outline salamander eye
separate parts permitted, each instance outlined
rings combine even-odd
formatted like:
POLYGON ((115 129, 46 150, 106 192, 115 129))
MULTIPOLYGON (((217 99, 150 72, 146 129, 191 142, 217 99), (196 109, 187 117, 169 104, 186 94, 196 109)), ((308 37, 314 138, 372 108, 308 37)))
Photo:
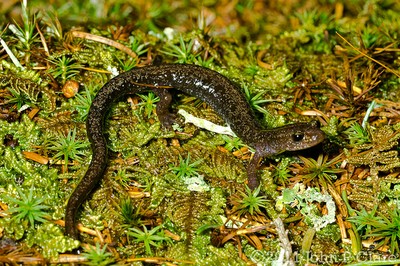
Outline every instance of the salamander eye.
POLYGON ((304 134, 302 133, 294 133, 292 136, 292 140, 296 142, 299 142, 303 140, 304 138, 304 134))

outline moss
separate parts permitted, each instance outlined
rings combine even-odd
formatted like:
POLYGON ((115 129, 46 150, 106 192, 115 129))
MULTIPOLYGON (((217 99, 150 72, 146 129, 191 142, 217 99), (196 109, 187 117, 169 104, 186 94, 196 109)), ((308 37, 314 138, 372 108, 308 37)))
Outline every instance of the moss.
POLYGON ((339 226, 336 224, 330 224, 328 225, 319 231, 316 232, 316 237, 323 240, 332 241, 330 242, 335 243, 337 242, 341 239, 340 230, 339 226))
MULTIPOLYGON (((323 151, 315 149, 301 155, 317 158, 323 152, 326 159, 344 152, 347 157, 327 167, 329 171, 344 167, 348 172, 338 174, 335 189, 339 192, 348 191, 350 204, 355 210, 361 206, 369 210, 377 206, 380 213, 387 213, 389 206, 399 204, 398 152, 399 126, 398 60, 399 4, 393 1, 331 3, 327 1, 293 1, 281 6, 266 1, 207 1, 203 3, 190 1, 156 2, 137 1, 133 4, 113 0, 104 5, 75 1, 53 1, 51 6, 43 1, 35 0, 20 12, 11 12, 20 5, 5 7, 0 13, 4 26, 10 20, 21 26, 19 32, 5 27, 2 37, 23 69, 12 64, 10 54, 2 56, 0 82, 0 209, 12 207, 6 197, 19 197, 14 184, 26 194, 33 184, 33 194, 48 207, 49 221, 63 218, 65 203, 75 184, 84 174, 90 159, 90 147, 82 147, 82 158, 69 158, 68 167, 63 167, 49 144, 75 127, 77 141, 86 141, 85 121, 92 98, 113 75, 147 63, 157 55, 162 54, 166 63, 176 61, 203 65, 222 73, 257 100, 253 107, 262 124, 270 128, 293 122, 319 119, 327 136, 323 151), (84 31, 114 40, 135 52, 138 56, 133 58, 109 44, 73 37, 67 31, 78 25, 84 31), (76 79, 81 87, 77 96, 67 99, 60 93, 60 88, 68 78, 76 79), (24 157, 25 150, 50 158, 50 164, 42 165, 24 157), (349 128, 362 121, 370 123, 362 135, 349 128), (57 16, 30 12, 38 9, 57 10, 57 16), (369 114, 364 114, 373 98, 378 103, 369 114), (37 29, 44 35, 41 40, 37 29)), ((119 257, 115 256, 117 263, 126 258, 145 255, 143 247, 137 243, 129 243, 116 207, 129 195, 143 197, 131 201, 136 221, 149 227, 169 223, 168 229, 181 238, 155 251, 157 255, 212 265, 243 264, 246 258, 238 256, 240 248, 251 261, 271 261, 278 241, 260 237, 264 249, 259 252, 240 235, 237 239, 241 243, 230 241, 222 248, 211 247, 207 229, 197 235, 197 228, 221 226, 230 206, 226 198, 242 189, 246 181, 247 148, 241 143, 181 122, 178 116, 177 131, 165 130, 158 121, 152 101, 131 94, 114 105, 106 120, 110 159, 104 179, 80 213, 80 220, 85 226, 101 230, 108 240, 118 243, 119 257), (202 160, 196 170, 203 178, 205 188, 199 192, 190 191, 184 178, 178 177, 170 168, 179 165, 179 157, 186 158, 189 153, 193 161, 202 160)), ((290 230, 299 233, 297 244, 305 234, 299 229, 296 206, 286 205, 282 212, 275 209, 276 200, 285 188, 302 181, 298 171, 300 163, 293 154, 282 154, 274 158, 263 161, 259 174, 263 191, 269 200, 266 209, 269 217, 285 216, 291 221, 290 230), (292 158, 284 164, 287 177, 281 184, 274 181, 274 167, 287 158, 292 158)), ((17 224, 11 217, 1 217, 0 222, 4 235, 36 247, 47 257, 53 257, 77 245, 62 238, 61 228, 50 223, 38 223, 34 231, 26 221, 17 224)), ((194 115, 222 125, 222 119, 201 101, 175 93, 171 111, 183 109, 194 115)), ((346 251, 347 245, 338 240, 337 227, 328 225, 318 233, 311 249, 315 252, 337 252, 338 246, 346 251)), ((345 220, 346 214, 341 207, 335 213, 345 220)), ((309 213, 320 215, 320 208, 310 208, 309 213)), ((252 237, 265 236, 258 231, 252 237)), ((86 235, 83 242, 89 241, 92 236, 86 235)), ((340 197, 335 195, 336 204, 340 204, 340 197)))
POLYGON ((36 144, 36 145, 40 143, 40 137, 41 131, 39 126, 33 121, 28 118, 29 117, 25 115, 21 117, 21 122, 9 123, 3 120, 0 120, 0 139, 2 140, 0 143, 0 152, 4 152, 5 146, 4 140, 6 135, 12 135, 14 140, 15 138, 18 142, 18 144, 22 149, 29 150, 32 146, 36 144))
POLYGON ((25 221, 21 223, 17 223, 10 218, 4 218, 0 219, 0 228, 9 236, 15 239, 16 240, 21 240, 25 235, 26 231, 28 227, 28 223, 29 222, 25 221))
POLYGON ((217 248, 212 246, 208 246, 207 255, 205 258, 201 260, 202 265, 219 265, 224 266, 224 265, 228 266, 229 265, 242 266, 246 265, 246 261, 245 263, 242 259, 241 260, 235 251, 235 247, 230 244, 228 244, 224 246, 226 247, 221 248, 217 248))
POLYGON ((263 265, 272 265, 278 261, 279 257, 280 248, 279 243, 280 242, 275 239, 270 239, 266 241, 265 242, 265 248, 261 250, 259 250, 248 244, 244 246, 244 253, 248 256, 249 260, 255 263, 263 265))
POLYGON ((57 226, 51 223, 41 224, 33 233, 28 233, 27 240, 26 239, 28 246, 38 245, 42 249, 42 253, 45 258, 51 258, 56 259, 59 253, 64 253, 71 250, 78 248, 80 244, 79 241, 71 239, 65 236, 64 235, 62 230, 57 226))

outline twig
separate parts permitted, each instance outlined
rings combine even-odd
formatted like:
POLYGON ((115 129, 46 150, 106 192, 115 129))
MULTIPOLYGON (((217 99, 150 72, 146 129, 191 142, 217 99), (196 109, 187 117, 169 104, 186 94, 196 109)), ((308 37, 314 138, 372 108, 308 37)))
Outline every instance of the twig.
POLYGON ((278 264, 275 265, 293 266, 296 264, 295 263, 292 256, 292 249, 288 235, 281 218, 278 218, 273 221, 274 225, 275 224, 278 235, 280 242, 281 249, 279 259, 279 261, 274 261, 278 264))

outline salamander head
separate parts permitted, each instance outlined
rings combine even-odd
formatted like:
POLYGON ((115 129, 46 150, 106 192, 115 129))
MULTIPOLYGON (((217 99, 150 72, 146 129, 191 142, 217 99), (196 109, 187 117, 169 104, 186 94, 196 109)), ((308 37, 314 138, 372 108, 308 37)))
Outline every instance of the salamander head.
POLYGON ((318 122, 311 122, 309 123, 302 123, 292 124, 277 128, 269 130, 263 132, 263 137, 259 137, 257 142, 253 145, 256 150, 263 156, 269 156, 287 151, 294 151, 306 149, 314 146, 320 143, 324 140, 325 136, 324 132, 319 128, 318 122))

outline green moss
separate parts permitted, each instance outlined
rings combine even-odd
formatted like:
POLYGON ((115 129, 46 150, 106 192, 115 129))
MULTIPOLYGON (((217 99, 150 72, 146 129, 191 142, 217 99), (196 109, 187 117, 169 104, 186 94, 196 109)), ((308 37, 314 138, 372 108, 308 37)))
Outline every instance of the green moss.
POLYGON ((222 223, 221 217, 224 213, 224 209, 226 206, 226 199, 222 189, 218 188, 214 188, 211 192, 211 197, 207 203, 208 206, 210 206, 209 213, 209 215, 203 217, 203 219, 211 221, 214 221, 220 224, 222 223))
POLYGON ((50 207, 43 204, 44 198, 40 197, 33 197, 33 186, 30 188, 28 193, 26 194, 20 189, 16 185, 15 188, 18 193, 19 199, 11 197, 3 197, 12 207, 7 210, 8 213, 16 223, 20 223, 22 221, 28 221, 32 229, 36 223, 42 223, 47 221, 43 218, 48 214, 44 211, 50 207))
POLYGON ((26 230, 28 230, 28 221, 24 221, 20 223, 15 222, 12 218, 4 218, 0 219, 0 228, 5 231, 6 235, 7 235, 11 238, 13 238, 16 240, 21 240, 25 235, 26 230))
MULTIPOLYGON (((314 119, 303 114, 315 108, 324 114, 320 118, 327 136, 324 152, 326 158, 333 158, 344 151, 347 157, 345 165, 342 161, 326 166, 326 171, 334 171, 340 165, 348 170, 349 176, 339 175, 340 181, 351 180, 335 188, 348 190, 350 203, 352 207, 364 206, 367 211, 378 205, 378 212, 387 213, 389 206, 399 205, 398 154, 399 125, 386 126, 397 122, 400 79, 381 65, 399 70, 398 50, 399 14, 400 6, 396 1, 345 2, 332 5, 332 1, 290 2, 284 8, 264 1, 237 1, 230 6, 218 1, 195 2, 191 1, 157 2, 136 1, 132 3, 117 1, 102 3, 53 1, 51 6, 39 0, 33 0, 12 23, 20 26, 3 27, 2 37, 15 57, 13 61, 5 56, 1 62, 0 89, 0 117, 14 122, 0 121, 0 198, 4 206, 13 208, 19 205, 5 199, 11 197, 20 198, 15 185, 27 196, 32 186, 32 195, 44 205, 50 221, 63 218, 66 201, 74 186, 85 173, 90 159, 90 148, 83 145, 79 150, 83 155, 79 157, 68 156, 68 172, 62 173, 56 150, 51 150, 51 142, 75 128, 75 139, 80 142, 87 142, 84 123, 91 103, 98 90, 114 75, 147 63, 162 52, 165 62, 184 62, 202 65, 222 73, 244 90, 262 124, 269 127, 314 119), (71 26, 80 26, 81 30, 114 40, 134 51, 139 57, 132 58, 113 46, 82 38, 73 38, 68 33, 71 26), (76 97, 67 99, 60 93, 62 84, 72 77, 82 85, 76 97), (48 165, 42 165, 24 157, 23 151, 31 151, 52 159, 48 165), (366 107, 372 99, 380 103, 365 117, 366 107), (364 131, 351 125, 359 125, 363 118, 372 125, 364 131), (30 120, 26 114, 36 107, 39 112, 30 120), (45 37, 41 41, 34 21, 45 37), (57 10, 57 14, 45 15, 49 9, 57 10), (45 10, 39 14, 28 10, 45 10), (10 138, 18 144, 7 143, 10 138), (337 83, 325 82, 329 78, 337 83), (340 33, 346 40, 336 36, 340 33)), ((233 241, 220 248, 211 247, 208 229, 198 233, 199 228, 214 228, 223 224, 228 196, 243 188, 247 178, 245 168, 248 162, 231 155, 245 145, 234 139, 229 139, 177 120, 179 131, 165 130, 160 124, 154 110, 155 97, 145 94, 140 96, 130 95, 139 105, 131 106, 125 96, 111 108, 106 120, 110 162, 104 180, 83 207, 79 219, 87 227, 111 231, 111 240, 118 244, 119 257, 115 256, 117 263, 130 256, 146 256, 142 243, 127 243, 126 234, 127 223, 139 227, 144 222, 150 230, 162 222, 172 232, 182 238, 162 247, 151 247, 154 254, 168 258, 180 258, 204 265, 244 264, 238 255, 239 245, 233 241), (196 168, 198 179, 180 178, 170 168, 179 164, 179 157, 187 158, 190 152, 191 161, 203 160, 196 168), (146 197, 125 202, 125 210, 134 210, 134 221, 122 220, 117 207, 129 195, 137 193, 146 197), (188 180, 201 185, 201 192, 190 191, 188 180)), ((278 185, 291 186, 300 180, 297 171, 300 162, 287 154, 282 154, 273 159, 264 160, 259 171, 262 191, 270 200, 265 207, 269 217, 292 216, 299 210, 287 203, 284 214, 273 208, 283 189, 278 185)), ((35 220, 35 230, 25 218, 18 223, 10 216, 0 218, 0 227, 4 228, 4 235, 36 247, 48 258, 77 245, 62 240, 59 227, 35 220), (43 234, 43 240, 34 234, 43 234)), ((202 102, 187 96, 175 93, 171 111, 183 109, 196 116, 223 125, 222 119, 202 102)), ((338 247, 346 250, 347 246, 338 240, 336 227, 328 225, 313 238, 310 251, 337 253, 338 247)), ((269 262, 278 250, 276 240, 260 238, 265 249, 258 251, 239 236, 242 249, 252 262, 269 262)), ((14 18, 13 5, 0 11, 0 19, 4 25, 14 18)), ((294 222, 289 230, 296 232, 296 243, 301 243, 305 233, 294 222)), ((320 216, 319 210, 311 202, 306 216, 320 216)), ((305 199, 301 198, 302 209, 306 209, 305 199)), ((304 222, 314 225, 308 218, 304 222)))
MULTIPOLYGON (((57 257, 59 253, 76 248, 80 243, 76 241, 66 240, 60 228, 48 222, 32 227, 32 219, 26 219, 20 215, 21 219, 17 220, 16 213, 25 209, 30 216, 29 211, 22 203, 31 205, 35 208, 41 206, 46 206, 46 219, 61 219, 64 215, 64 209, 63 204, 65 195, 60 187, 58 180, 57 169, 35 163, 25 158, 22 151, 31 151, 41 143, 41 130, 37 123, 23 115, 20 122, 8 123, 4 121, 0 121, 0 138, 4 139, 5 135, 10 134, 18 141, 18 145, 14 148, 6 146, 1 140, 0 147, 0 153, 3 159, 0 163, 0 183, 3 189, 2 193, 0 198, 2 202, 9 204, 10 210, 15 216, 6 217, 0 219, 1 227, 6 229, 6 236, 27 240, 30 246, 35 244, 42 247, 45 257, 57 257), (8 199, 11 198, 19 199, 17 190, 24 195, 19 201, 15 200, 16 206, 8 199), (39 230, 48 230, 48 227, 50 231, 36 231, 39 230), (13 183, 17 183, 14 188, 13 183), (39 236, 43 237, 41 240, 39 236)), ((38 218, 31 213, 34 220, 40 222, 44 222, 43 215, 38 218)))
POLYGON ((36 232, 29 233, 26 240, 29 247, 36 245, 42 249, 42 253, 45 258, 57 258, 59 253, 64 253, 68 251, 78 248, 80 244, 79 241, 68 238, 69 237, 64 236, 63 231, 57 226, 51 223, 46 223, 37 227, 36 232))
POLYGON ((100 266, 104 266, 112 264, 116 261, 115 260, 112 256, 113 254, 109 252, 106 252, 107 246, 107 244, 105 245, 101 248, 99 243, 97 241, 95 247, 91 246, 89 246, 84 254, 83 253, 84 257, 88 259, 87 265, 91 265, 95 266, 99 265, 100 266))
POLYGON ((275 239, 269 239, 265 241, 264 240, 265 248, 260 250, 259 250, 255 248, 251 245, 247 244, 244 246, 243 250, 245 254, 252 262, 263 265, 274 265, 274 263, 278 263, 280 248, 279 242, 275 239))
MULTIPOLYGON (((4 140, 6 135, 8 134, 12 135, 14 139, 18 140, 18 143, 21 148, 26 150, 31 148, 35 143, 36 145, 40 143, 40 135, 41 133, 40 128, 35 122, 31 120, 25 115, 23 115, 20 122, 9 123, 3 120, 0 120, 0 136, 1 140, 4 140)), ((4 141, 0 141, 0 153, 4 152, 5 148, 4 141)))
POLYGON ((14 66, 3 60, 1 63, 3 67, 9 69, 0 75, 0 86, 8 89, 9 95, 6 95, 6 102, 9 106, 13 105, 20 111, 30 108, 41 108, 44 113, 48 113, 55 110, 55 106, 56 96, 53 90, 49 89, 49 85, 47 79, 43 78, 38 72, 31 70, 24 70, 16 69, 14 66))
POLYGON ((338 242, 341 238, 340 229, 338 225, 336 224, 330 224, 328 225, 319 231, 316 232, 316 237, 325 240, 330 241, 334 243, 338 242))
POLYGON ((207 255, 203 260, 201 260, 202 265, 215 265, 228 266, 232 265, 239 266, 246 265, 246 263, 241 259, 239 257, 235 249, 235 247, 231 244, 227 244, 222 248, 217 248, 213 246, 208 246, 207 255))

